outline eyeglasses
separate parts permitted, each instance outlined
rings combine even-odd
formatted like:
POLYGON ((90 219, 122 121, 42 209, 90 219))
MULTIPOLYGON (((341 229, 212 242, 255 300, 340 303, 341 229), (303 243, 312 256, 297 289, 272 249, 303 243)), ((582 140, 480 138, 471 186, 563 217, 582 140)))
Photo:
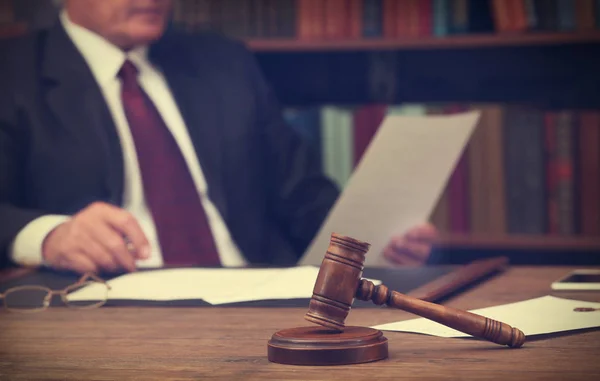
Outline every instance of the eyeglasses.
POLYGON ((104 280, 93 274, 89 273, 83 275, 77 282, 61 290, 53 290, 44 286, 32 285, 17 286, 9 289, 4 293, 0 293, 0 298, 3 302, 4 308, 11 312, 18 312, 27 313, 44 311, 50 306, 52 297, 56 295, 60 297, 64 304, 69 307, 81 309, 90 309, 99 307, 105 304, 107 300, 110 287, 104 280), (72 295, 73 292, 89 286, 85 300, 80 299, 72 295))

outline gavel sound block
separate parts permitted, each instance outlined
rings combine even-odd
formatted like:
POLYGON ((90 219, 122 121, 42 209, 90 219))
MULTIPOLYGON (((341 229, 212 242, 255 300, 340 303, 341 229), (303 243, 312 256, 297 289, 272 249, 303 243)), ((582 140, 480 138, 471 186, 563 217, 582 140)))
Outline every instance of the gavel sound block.
POLYGON ((403 310, 434 321, 470 335, 514 348, 521 347, 526 340, 523 332, 506 324, 470 312, 443 306, 411 297, 389 289, 383 285, 376 286, 371 282, 362 278, 365 257, 370 245, 352 238, 333 233, 316 281, 305 319, 319 326, 313 327, 300 327, 276 332, 268 342, 268 359, 273 362, 300 365, 332 365, 362 363, 380 360, 388 357, 388 341, 379 330, 363 327, 345 327, 345 321, 355 298, 365 301, 371 300, 377 305, 385 305, 403 310))

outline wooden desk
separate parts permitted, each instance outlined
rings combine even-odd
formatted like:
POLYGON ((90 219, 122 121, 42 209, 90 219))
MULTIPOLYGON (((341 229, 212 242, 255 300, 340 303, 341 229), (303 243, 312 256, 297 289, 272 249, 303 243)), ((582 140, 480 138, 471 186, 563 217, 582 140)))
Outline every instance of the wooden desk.
MULTIPOLYGON (((512 349, 481 341, 458 339, 449 339, 404 333, 384 332, 389 340, 389 359, 375 363, 333 367, 309 367, 280 365, 268 362, 266 355, 267 341, 276 330, 307 324, 303 319, 305 308, 223 308, 209 307, 187 308, 127 308, 106 307, 96 310, 80 311, 57 308, 31 315, 0 313, 0 378, 41 380, 124 379, 154 380, 181 379, 281 379, 294 380, 339 379, 461 379, 478 378, 512 380, 592 380, 600 377, 600 329, 527 341, 522 349, 512 349)), ((458 308, 474 309, 551 294, 600 302, 600 293, 552 293, 549 283, 570 269, 565 267, 545 268, 513 267, 505 273, 445 303, 458 308)), ((384 309, 354 309, 346 322, 352 325, 372 325, 415 317, 403 311, 384 309)))

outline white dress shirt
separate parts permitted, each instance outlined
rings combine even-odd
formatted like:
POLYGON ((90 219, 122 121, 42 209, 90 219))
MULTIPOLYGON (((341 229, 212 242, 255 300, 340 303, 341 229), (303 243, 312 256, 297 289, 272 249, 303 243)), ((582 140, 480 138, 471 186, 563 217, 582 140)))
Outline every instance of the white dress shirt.
MULTIPOLYGON (((147 47, 140 47, 128 52, 124 52, 97 34, 70 21, 67 12, 62 10, 60 19, 68 35, 84 58, 100 88, 109 108, 118 131, 123 152, 124 164, 124 181, 123 208, 135 216, 151 245, 151 256, 147 259, 137 261, 137 267, 160 267, 163 263, 161 250, 152 217, 146 203, 134 143, 123 108, 120 95, 121 85, 117 73, 127 58, 139 69, 139 83, 154 103, 180 148, 190 171, 205 210, 218 251, 223 266, 242 266, 246 263, 233 240, 220 214, 207 195, 207 186, 200 165, 183 119, 166 81, 161 73, 147 59, 147 47)), ((44 238, 55 227, 67 220, 70 216, 54 215, 47 215, 32 221, 21 230, 13 242, 11 250, 12 259, 17 263, 25 265, 38 265, 43 263, 41 248, 44 238)))

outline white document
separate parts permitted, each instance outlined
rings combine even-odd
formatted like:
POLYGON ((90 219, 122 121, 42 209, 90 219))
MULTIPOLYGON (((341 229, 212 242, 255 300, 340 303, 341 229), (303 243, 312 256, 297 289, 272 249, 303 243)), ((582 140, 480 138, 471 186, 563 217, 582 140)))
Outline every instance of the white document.
MULTIPOLYGON (((319 272, 319 267, 307 266, 288 268, 246 269, 207 269, 199 268, 161 269, 131 273, 117 277, 107 282, 110 287, 108 294, 108 300, 142 300, 157 301, 190 300, 201 299, 213 305, 247 301, 277 299, 310 298, 319 272)), ((97 300, 104 286, 97 284, 92 284, 69 294, 69 300, 74 301, 97 300)), ((374 284, 381 284, 380 280, 374 280, 374 284)))
POLYGON ((305 265, 320 265, 329 244, 331 233, 337 233, 370 243, 371 247, 365 259, 365 266, 386 266, 381 253, 393 235, 401 234, 416 225, 427 221, 446 185, 480 117, 480 111, 470 111, 461 114, 421 116, 389 115, 383 122, 345 188, 299 263, 305 265))
MULTIPOLYGON (((600 303, 567 299, 550 296, 543 297, 502 305, 469 311, 502 322, 519 329, 527 336, 596 327, 600 327, 600 310, 581 312, 573 311, 577 307, 600 308, 600 303)), ((371 328, 387 331, 394 331, 418 333, 442 337, 472 337, 469 335, 424 318, 418 318, 409 320, 378 325, 371 328)))

